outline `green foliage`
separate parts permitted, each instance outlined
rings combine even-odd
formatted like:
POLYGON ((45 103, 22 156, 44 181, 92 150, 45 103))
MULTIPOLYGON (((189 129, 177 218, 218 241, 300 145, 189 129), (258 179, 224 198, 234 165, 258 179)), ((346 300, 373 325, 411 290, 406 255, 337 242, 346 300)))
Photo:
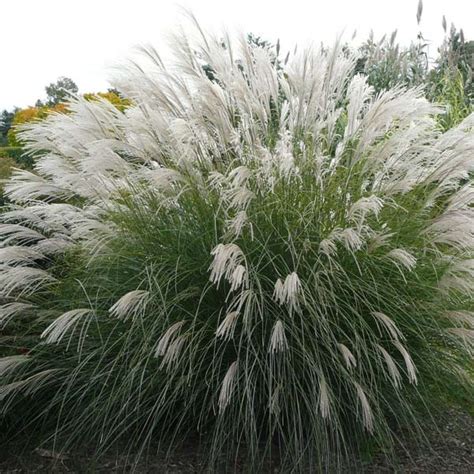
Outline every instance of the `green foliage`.
POLYGON ((54 83, 52 83, 45 87, 46 92, 47 96, 47 101, 46 105, 50 107, 54 107, 54 106, 67 101, 71 98, 71 94, 73 95, 78 92, 78 87, 72 79, 65 77, 61 77, 54 83))
MULTIPOLYGON (((428 58, 428 44, 419 32, 418 39, 405 48, 396 42, 396 31, 388 38, 384 35, 380 40, 375 41, 372 33, 369 38, 359 49, 360 57, 358 61, 357 71, 367 75, 369 82, 377 92, 401 85, 411 87, 416 86, 423 87, 427 98, 444 106, 446 112, 438 117, 441 128, 446 130, 458 124, 472 112, 474 100, 474 85, 473 81, 474 59, 474 41, 466 41, 462 30, 457 30, 452 24, 448 34, 446 20, 443 16, 443 27, 446 34, 443 42, 434 61, 434 67, 430 67, 430 58, 428 58)), ((417 12, 417 22, 420 23, 422 11, 422 4, 420 0, 417 12)))
POLYGON ((107 92, 91 93, 86 93, 82 96, 89 101, 95 100, 104 99, 108 101, 116 107, 119 111, 124 112, 131 104, 130 100, 122 97, 120 93, 115 90, 111 89, 107 92))
POLYGON ((10 177, 12 169, 16 165, 15 161, 11 158, 2 154, 2 150, 0 147, 0 206, 4 206, 5 202, 3 195, 3 181, 10 177))
POLYGON ((430 94, 432 99, 436 102, 441 104, 445 107, 445 111, 439 118, 441 127, 445 130, 447 130, 458 124, 472 112, 472 105, 466 94, 467 93, 464 80, 461 71, 457 70, 451 71, 447 70, 442 72, 436 72, 436 79, 432 83, 434 86, 430 94))
POLYGON ((388 40, 384 35, 379 41, 375 41, 372 32, 369 38, 359 49, 361 56, 358 62, 357 72, 362 72, 367 75, 369 84, 373 86, 377 92, 401 85, 412 87, 425 83, 428 69, 427 45, 421 37, 417 42, 412 43, 407 49, 396 43, 397 31, 394 31, 388 40))
POLYGON ((13 119, 17 110, 16 108, 12 111, 3 110, 0 116, 0 147, 6 146, 8 143, 8 139, 7 135, 12 125, 13 119))

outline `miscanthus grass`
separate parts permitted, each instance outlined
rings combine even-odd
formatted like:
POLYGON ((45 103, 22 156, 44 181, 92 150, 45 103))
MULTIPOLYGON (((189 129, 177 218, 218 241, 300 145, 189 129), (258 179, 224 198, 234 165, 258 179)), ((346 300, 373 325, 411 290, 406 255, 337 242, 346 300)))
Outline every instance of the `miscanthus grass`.
POLYGON ((4 187, 12 205, 1 215, 0 282, 0 324, 9 325, 26 316, 41 331, 28 353, 0 359, 0 412, 5 416, 21 415, 22 423, 42 429, 43 439, 65 449, 89 442, 100 452, 121 441, 142 453, 156 442, 168 443, 199 433, 208 444, 210 466, 242 456, 254 470, 276 451, 284 469, 338 469, 345 458, 368 444, 391 447, 395 423, 417 428, 416 410, 436 396, 443 397, 462 384, 472 389, 474 257, 473 114, 447 133, 439 130, 435 117, 440 109, 423 98, 421 90, 398 87, 376 94, 363 75, 353 75, 356 59, 338 44, 330 49, 307 49, 281 62, 271 48, 250 46, 244 38, 219 40, 198 30, 197 40, 179 34, 173 39, 175 58, 168 66, 152 48, 143 49, 144 63, 133 63, 113 84, 134 104, 122 113, 106 101, 71 100, 69 115, 56 114, 22 131, 29 153, 37 157, 34 172, 17 171, 4 187))

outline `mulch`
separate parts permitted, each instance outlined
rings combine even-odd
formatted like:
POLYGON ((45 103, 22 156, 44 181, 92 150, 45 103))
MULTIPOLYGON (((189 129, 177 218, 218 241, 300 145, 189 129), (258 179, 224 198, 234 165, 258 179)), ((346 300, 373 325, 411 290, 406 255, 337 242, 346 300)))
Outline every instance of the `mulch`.
MULTIPOLYGON (((355 462, 346 469, 347 474, 354 473, 380 474, 387 473, 440 474, 474 474, 474 417, 463 411, 451 409, 447 411, 443 419, 438 420, 438 429, 430 428, 425 432, 426 440, 423 444, 411 443, 409 437, 403 440, 403 447, 398 447, 395 462, 389 462, 380 455, 368 462, 355 462)), ((188 445, 175 452, 171 457, 165 460, 164 456, 149 456, 146 461, 135 464, 123 453, 108 454, 93 463, 83 455, 70 455, 58 454, 46 449, 4 449, 0 451, 0 474, 46 473, 130 473, 188 474, 204 472, 199 460, 199 454, 193 445, 188 445)), ((261 474, 280 473, 278 467, 270 466, 261 474)), ((236 472, 245 472, 237 466, 236 472)))

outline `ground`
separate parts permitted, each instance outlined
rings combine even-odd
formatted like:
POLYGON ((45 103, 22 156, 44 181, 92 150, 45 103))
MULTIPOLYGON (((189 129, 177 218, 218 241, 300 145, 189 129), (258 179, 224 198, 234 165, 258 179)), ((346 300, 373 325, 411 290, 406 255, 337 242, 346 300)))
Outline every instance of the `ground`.
MULTIPOLYGON (((427 443, 419 447, 405 439, 403 443, 406 447, 397 449, 397 466, 390 466, 380 456, 364 463, 355 463, 346 469, 348 474, 357 472, 371 474, 393 473, 434 474, 474 474, 474 417, 462 411, 453 409, 448 411, 438 424, 438 430, 433 428, 426 431, 427 443)), ((137 473, 154 473, 187 474, 204 472, 197 459, 198 455, 197 451, 192 444, 182 448, 172 456, 170 460, 165 461, 163 456, 151 456, 147 461, 134 466, 123 453, 114 453, 109 455, 92 465, 85 455, 58 455, 46 449, 11 449, 3 449, 0 453, 0 474, 49 473, 125 473, 133 471, 137 473)), ((279 469, 270 465, 266 473, 278 473, 279 469)), ((238 467, 236 472, 244 472, 238 467)))

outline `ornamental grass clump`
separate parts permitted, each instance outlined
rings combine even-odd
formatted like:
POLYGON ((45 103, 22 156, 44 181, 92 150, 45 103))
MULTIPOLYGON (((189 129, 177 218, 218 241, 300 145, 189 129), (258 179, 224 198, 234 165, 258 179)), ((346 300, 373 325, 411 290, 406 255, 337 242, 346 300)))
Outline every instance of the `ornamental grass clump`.
POLYGON ((12 204, 1 216, 0 325, 29 325, 32 329, 24 352, 0 359, 0 410, 9 423, 35 428, 46 444, 52 440, 59 450, 91 442, 99 452, 123 441, 138 454, 156 443, 170 443, 198 434, 207 445, 210 467, 242 457, 254 469, 275 452, 285 467, 323 469, 368 446, 393 445, 396 422, 415 428, 417 409, 437 395, 443 399, 459 383, 472 388, 474 257, 474 190, 469 173, 474 169, 474 114, 447 132, 440 132, 435 117, 440 109, 423 98, 421 89, 395 88, 376 94, 362 75, 354 75, 356 58, 338 44, 330 49, 308 49, 282 62, 270 47, 250 46, 245 39, 220 41, 199 31, 198 39, 174 37, 174 60, 169 67, 151 47, 142 50, 148 64, 134 63, 113 84, 132 104, 123 112, 104 100, 72 99, 67 115, 53 114, 40 123, 25 126, 21 136, 30 154, 37 157, 34 172, 17 170, 4 188, 12 204))

